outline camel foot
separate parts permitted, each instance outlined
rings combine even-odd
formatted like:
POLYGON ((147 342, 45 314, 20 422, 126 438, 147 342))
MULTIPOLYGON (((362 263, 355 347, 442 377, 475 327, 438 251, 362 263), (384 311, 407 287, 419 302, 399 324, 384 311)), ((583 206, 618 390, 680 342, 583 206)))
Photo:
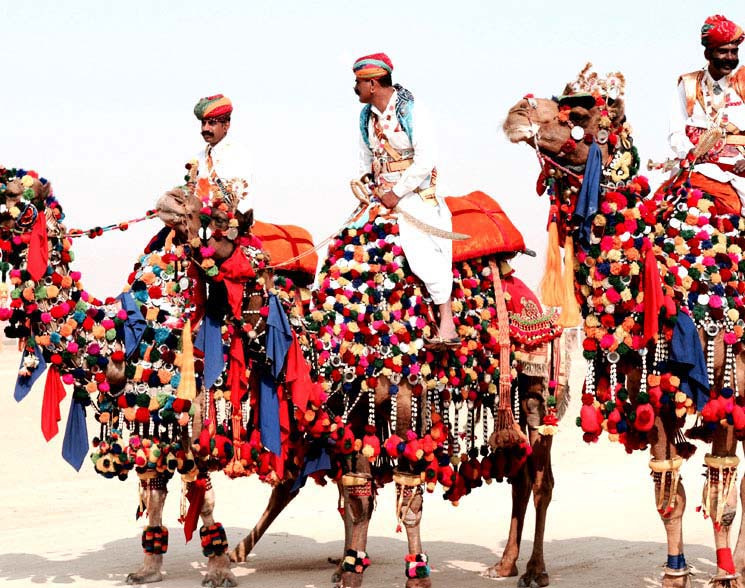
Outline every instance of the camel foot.
POLYGON ((147 571, 143 570, 139 570, 139 571, 128 574, 126 578, 126 584, 131 585, 147 584, 161 581, 163 578, 162 573, 158 570, 151 570, 147 571))
POLYGON ((508 564, 504 559, 498 563, 481 572, 481 577, 491 578, 493 579, 507 577, 513 577, 518 575, 518 569, 515 563, 508 564))
POLYGON ((336 558, 328 557, 327 562, 335 566, 335 570, 331 577, 332 586, 337 587, 341 585, 341 579, 343 571, 342 566, 342 558, 336 558))
POLYGON ((662 588, 691 588, 691 584, 690 575, 671 575, 665 574, 662 579, 662 588))
POLYGON ((230 569, 230 559, 226 553, 222 555, 209 557, 207 564, 207 572, 201 583, 205 588, 216 588, 220 587, 227 588, 232 588, 238 585, 236 578, 230 569))
POLYGON ((342 572, 339 582, 333 584, 334 588, 361 588, 363 581, 363 573, 346 572, 342 572))
POLYGON ((520 579, 518 583, 518 588, 542 588, 548 586, 550 582, 548 573, 544 571, 540 573, 530 575, 526 573, 520 579))
POLYGON ((432 585, 431 580, 428 576, 427 578, 418 578, 408 579, 405 585, 406 588, 431 588, 432 585))

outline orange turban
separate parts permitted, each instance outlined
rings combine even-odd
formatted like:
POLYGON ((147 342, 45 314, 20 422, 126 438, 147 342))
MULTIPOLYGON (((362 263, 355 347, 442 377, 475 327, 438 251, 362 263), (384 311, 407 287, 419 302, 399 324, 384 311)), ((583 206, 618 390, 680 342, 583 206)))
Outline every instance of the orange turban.
POLYGON ((393 67, 392 63, 388 56, 384 53, 377 53, 365 56, 356 60, 353 66, 353 71, 358 79, 376 79, 392 73, 393 67))
POLYGON ((708 49, 719 47, 726 44, 734 43, 739 45, 743 40, 744 36, 743 29, 739 26, 722 15, 713 15, 706 19, 701 31, 701 39, 702 45, 708 49))
POLYGON ((202 120, 210 118, 217 118, 224 117, 231 114, 233 109, 232 102, 221 94, 217 95, 201 98, 194 108, 194 113, 197 119, 202 120))

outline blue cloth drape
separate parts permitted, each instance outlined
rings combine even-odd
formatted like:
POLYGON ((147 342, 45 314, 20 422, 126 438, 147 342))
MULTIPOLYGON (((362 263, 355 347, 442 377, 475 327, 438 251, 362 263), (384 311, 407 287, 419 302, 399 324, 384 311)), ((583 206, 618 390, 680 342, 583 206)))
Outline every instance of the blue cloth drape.
MULTIPOLYGON (((34 353, 38 360, 38 365, 31 371, 29 376, 18 376, 15 384, 14 395, 15 400, 19 402, 27 396, 33 385, 45 370, 47 366, 40 348, 35 345, 34 353)), ((19 368, 23 368, 24 360, 28 351, 24 351, 19 368)))
POLYGON ((221 329, 221 322, 208 314, 204 318, 195 337, 194 346, 204 353, 204 385, 206 389, 210 389, 222 373, 225 366, 221 329))
POLYGON ((600 149, 594 141, 589 150, 584 176, 582 184, 575 208, 574 216, 579 218, 583 221, 580 227, 580 240, 584 245, 589 244, 592 218, 598 210, 599 202, 600 181, 602 169, 602 157, 600 149))

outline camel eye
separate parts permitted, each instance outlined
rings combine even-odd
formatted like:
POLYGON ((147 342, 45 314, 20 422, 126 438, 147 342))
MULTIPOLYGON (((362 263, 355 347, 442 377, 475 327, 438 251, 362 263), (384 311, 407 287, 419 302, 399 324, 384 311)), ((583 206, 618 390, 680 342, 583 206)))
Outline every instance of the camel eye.
POLYGON ((579 125, 583 125, 589 120, 589 116, 583 108, 582 110, 572 110, 569 115, 569 119, 574 123, 579 125))

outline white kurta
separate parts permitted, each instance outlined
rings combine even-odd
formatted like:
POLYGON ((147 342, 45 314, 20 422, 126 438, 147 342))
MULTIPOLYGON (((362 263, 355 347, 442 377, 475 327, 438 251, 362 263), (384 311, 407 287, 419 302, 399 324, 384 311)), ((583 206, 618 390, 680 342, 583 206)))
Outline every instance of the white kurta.
MULTIPOLYGON (((374 161, 390 159, 374 132, 374 116, 378 117, 380 128, 391 146, 405 158, 413 157, 412 165, 402 172, 381 173, 376 182, 384 181, 393 184, 392 191, 401 198, 398 206, 417 219, 444 230, 452 230, 451 214, 443 199, 438 195, 436 204, 427 203, 419 194, 412 191, 418 188, 424 189, 430 186, 432 172, 435 165, 434 141, 427 116, 418 101, 412 112, 412 141, 401 127, 396 116, 395 108, 398 94, 394 91, 384 113, 373 106, 368 129, 370 148, 360 136, 360 176, 374 171, 374 161)), ((452 270, 452 241, 436 237, 424 232, 399 216, 398 221, 401 244, 412 271, 424 282, 435 304, 443 304, 450 299, 453 281, 452 270)))
POLYGON ((252 184, 252 178, 249 170, 250 158, 247 151, 243 146, 225 137, 213 147, 208 144, 200 150, 197 156, 198 166, 198 177, 211 178, 207 166, 207 155, 211 155, 213 168, 219 179, 228 187, 230 191, 238 197, 238 209, 244 212, 254 207, 250 191, 252 184))
MULTIPOLYGON (((678 85, 674 98, 670 123, 669 143, 676 157, 680 159, 685 158, 689 151, 694 147, 687 135, 686 128, 690 126, 707 129, 714 123, 697 99, 694 104, 692 113, 689 117, 687 110, 687 101, 684 83, 678 85)), ((726 76, 717 81, 713 80, 707 68, 704 74, 702 84, 703 98, 717 103, 724 99, 724 112, 729 122, 741 131, 745 131, 745 106, 743 98, 737 95, 729 80, 730 76, 726 76), (716 81, 723 91, 720 95, 709 96, 709 89, 716 81)), ((731 184, 739 196, 745 213, 745 178, 723 169, 714 162, 697 163, 694 170, 718 182, 731 184)), ((730 165, 743 158, 742 153, 735 157, 720 157, 718 162, 730 165)))

